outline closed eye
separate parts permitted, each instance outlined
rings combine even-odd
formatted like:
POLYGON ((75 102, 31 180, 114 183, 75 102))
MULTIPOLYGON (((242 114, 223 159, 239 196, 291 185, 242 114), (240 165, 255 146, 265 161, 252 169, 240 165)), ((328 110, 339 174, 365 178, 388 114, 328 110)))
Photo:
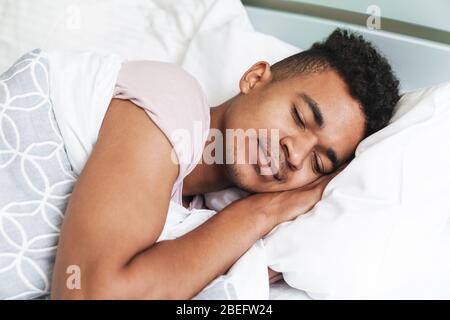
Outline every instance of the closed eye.
MULTIPOLYGON (((313 152, 312 155, 313 168, 314 172, 318 175, 323 175, 325 174, 323 166, 323 163, 319 155, 315 152, 313 152)), ((298 126, 305 130, 306 129, 306 125, 304 119, 302 115, 298 110, 298 108, 294 105, 293 104, 291 111, 292 116, 294 120, 298 126)))
POLYGON ((304 119, 303 118, 301 114, 302 113, 299 113, 297 108, 294 105, 291 110, 291 113, 293 118, 297 125, 303 129, 305 129, 306 128, 304 119))
POLYGON ((321 160, 319 154, 318 156, 316 152, 313 152, 313 165, 315 173, 318 174, 322 175, 325 174, 324 171, 323 164, 321 160))

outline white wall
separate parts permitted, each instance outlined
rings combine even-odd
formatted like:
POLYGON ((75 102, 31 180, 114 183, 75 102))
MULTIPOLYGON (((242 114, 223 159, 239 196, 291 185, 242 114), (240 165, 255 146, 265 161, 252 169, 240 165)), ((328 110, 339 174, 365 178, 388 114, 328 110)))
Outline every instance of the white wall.
POLYGON ((406 22, 430 27, 450 32, 450 0, 338 0, 287 0, 291 1, 319 5, 340 9, 362 13, 366 13, 368 6, 373 5, 379 6, 381 10, 381 17, 385 17, 406 22))
POLYGON ((401 81, 402 92, 439 83, 450 81, 450 45, 443 44, 381 30, 370 30, 365 27, 347 24, 341 22, 298 14, 277 11, 251 7, 247 7, 247 11, 256 30, 276 37, 304 49, 309 48, 312 43, 324 39, 337 27, 351 29, 361 34, 376 45, 392 64, 394 70, 401 81))

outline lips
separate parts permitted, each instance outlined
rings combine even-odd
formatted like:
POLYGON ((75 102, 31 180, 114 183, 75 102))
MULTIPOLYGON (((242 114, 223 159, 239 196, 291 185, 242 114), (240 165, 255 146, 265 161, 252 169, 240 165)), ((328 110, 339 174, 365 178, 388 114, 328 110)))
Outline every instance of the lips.
POLYGON ((269 176, 273 176, 274 174, 272 170, 272 161, 270 156, 264 147, 260 142, 258 138, 258 151, 257 162, 259 169, 261 175, 269 176))
POLYGON ((259 175, 267 176, 271 178, 276 180, 281 181, 285 180, 286 178, 282 173, 282 164, 281 160, 282 160, 283 153, 281 150, 279 153, 279 157, 280 157, 278 162, 273 162, 271 155, 268 150, 263 143, 262 144, 258 138, 258 150, 261 153, 258 153, 257 162, 259 170, 259 175))

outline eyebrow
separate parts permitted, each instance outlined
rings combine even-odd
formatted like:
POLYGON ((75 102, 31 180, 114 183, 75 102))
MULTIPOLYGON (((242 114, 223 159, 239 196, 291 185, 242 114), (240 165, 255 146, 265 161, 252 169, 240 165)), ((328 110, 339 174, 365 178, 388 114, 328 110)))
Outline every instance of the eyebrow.
POLYGON ((326 152, 326 156, 328 157, 331 162, 333 167, 333 171, 337 170, 340 161, 339 161, 335 152, 332 148, 328 148, 326 152))
MULTIPOLYGON (((314 120, 318 127, 323 128, 324 126, 324 122, 322 113, 316 101, 311 98, 310 96, 305 93, 300 93, 299 96, 303 99, 310 109, 313 114, 314 120)), ((336 171, 338 167, 340 162, 334 150, 335 149, 329 148, 326 151, 326 155, 331 162, 333 167, 332 171, 336 171)))
POLYGON ((310 109, 313 114, 314 120, 318 127, 322 128, 324 126, 324 122, 322 113, 316 101, 311 98, 310 96, 305 93, 299 93, 300 97, 303 99, 310 109))

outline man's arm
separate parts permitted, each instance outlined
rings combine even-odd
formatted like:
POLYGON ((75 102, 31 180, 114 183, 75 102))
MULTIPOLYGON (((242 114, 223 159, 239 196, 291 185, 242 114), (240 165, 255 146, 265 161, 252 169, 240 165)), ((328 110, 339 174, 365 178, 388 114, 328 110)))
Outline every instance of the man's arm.
POLYGON ((96 144, 74 188, 66 210, 57 252, 52 284, 52 298, 81 298, 106 296, 113 293, 110 288, 121 282, 118 275, 133 256, 146 249, 156 241, 164 225, 168 208, 172 186, 178 173, 178 167, 170 159, 171 146, 166 137, 148 117, 144 110, 127 101, 112 99, 102 124, 96 144), (81 273, 81 289, 69 290, 66 286, 66 270, 70 265, 79 266, 81 273))
POLYGON ((96 145, 75 186, 65 214, 54 270, 52 286, 52 298, 105 299, 144 299, 167 298, 187 299, 192 297, 217 276, 222 274, 257 240, 269 232, 274 226, 309 210, 321 197, 315 190, 299 193, 275 193, 271 195, 258 194, 235 202, 194 230, 177 239, 155 243, 161 232, 165 222, 172 187, 178 172, 178 166, 170 160, 171 145, 159 128, 150 120, 143 110, 129 101, 113 100, 104 119, 96 145), (67 268, 72 265, 79 266, 81 273, 81 289, 66 288, 67 268))
POLYGON ((282 273, 277 272, 269 268, 268 269, 268 275, 270 284, 274 283, 282 279, 283 279, 283 277, 282 273))
POLYGON ((142 109, 127 101, 113 99, 105 116, 96 145, 75 186, 66 210, 54 269, 51 298, 190 298, 214 278, 224 272, 258 239, 271 229, 262 213, 257 215, 246 205, 236 206, 221 213, 194 231, 178 239, 154 244, 164 227, 172 187, 178 173, 178 166, 171 161, 171 145, 165 136, 149 118, 142 109), (79 266, 81 273, 81 289, 66 288, 67 268, 72 265, 79 266))

